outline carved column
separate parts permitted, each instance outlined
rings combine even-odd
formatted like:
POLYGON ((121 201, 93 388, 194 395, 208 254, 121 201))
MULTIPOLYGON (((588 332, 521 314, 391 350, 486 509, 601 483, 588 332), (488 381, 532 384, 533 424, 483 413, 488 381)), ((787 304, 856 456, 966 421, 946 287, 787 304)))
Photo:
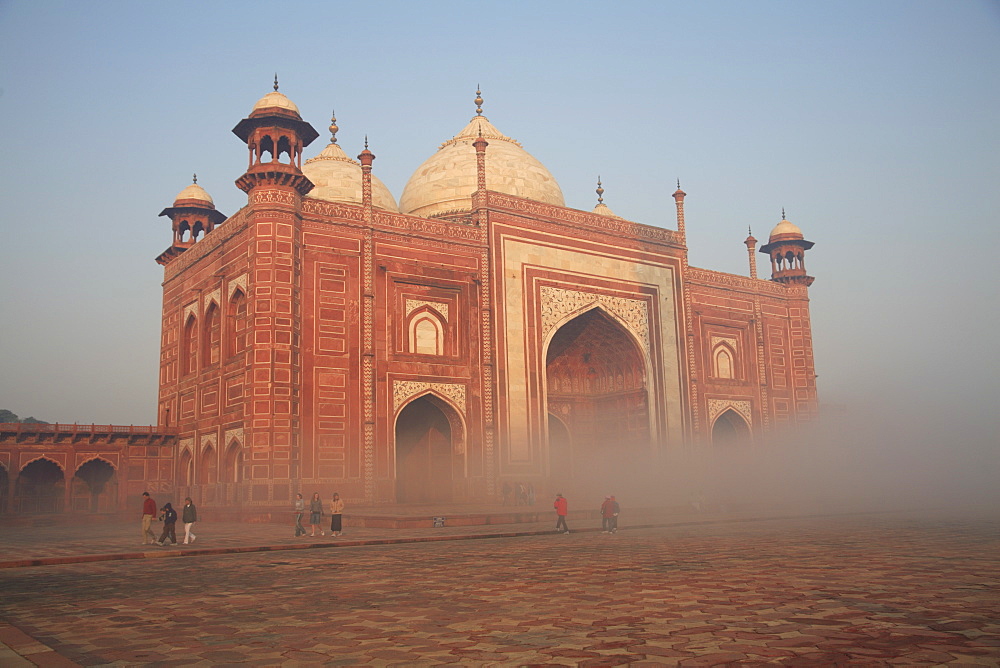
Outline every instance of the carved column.
POLYGON ((362 325, 363 329, 362 354, 363 412, 363 475, 366 503, 376 503, 375 475, 374 468, 376 401, 376 372, 374 342, 375 299, 374 274, 373 215, 371 171, 375 156, 368 149, 366 137, 365 148, 358 157, 362 170, 362 199, 365 227, 362 253, 363 289, 363 300, 362 325))
POLYGON ((488 144, 481 134, 473 143, 477 157, 477 189, 474 203, 476 224, 479 226, 482 249, 480 253, 479 293, 481 316, 481 356, 482 362, 481 389, 484 430, 484 470, 487 488, 486 492, 491 497, 497 494, 495 457, 494 371, 492 330, 493 332, 491 292, 491 264, 489 215, 486 206, 487 197, 485 152, 488 144))

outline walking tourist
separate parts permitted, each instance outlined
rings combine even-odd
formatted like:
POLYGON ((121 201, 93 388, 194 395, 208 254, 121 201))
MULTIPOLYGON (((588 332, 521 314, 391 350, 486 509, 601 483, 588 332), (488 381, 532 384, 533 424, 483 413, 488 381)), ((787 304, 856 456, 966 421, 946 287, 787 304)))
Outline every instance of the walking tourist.
POLYGON ((184 544, 194 543, 196 537, 192 529, 197 520, 197 514, 195 505, 190 497, 186 497, 184 506, 182 510, 182 521, 184 525, 185 535, 184 540, 184 544))
POLYGON ((161 510, 161 518, 164 524, 162 533, 157 544, 161 546, 165 545, 168 537, 171 541, 171 544, 177 545, 177 540, 175 531, 175 527, 178 517, 177 513, 172 507, 171 503, 167 502, 161 510))
POLYGON ((330 507, 331 513, 331 534, 336 537, 342 535, 342 515, 344 508, 344 501, 340 498, 339 493, 334 492, 330 507))
POLYGON ((302 520, 305 510, 305 504, 303 496, 301 493, 297 493, 293 511, 295 514, 295 537, 304 536, 307 534, 302 524, 302 520))
MULTIPOLYGON (((322 515, 323 513, 322 504, 319 493, 315 492, 310 502, 310 520, 311 532, 310 536, 315 537, 320 524, 322 515)), ((322 536, 326 534, 320 530, 320 535, 322 536)))
POLYGON ((152 544, 156 539, 155 533, 151 529, 151 522, 156 515, 157 509, 156 502, 151 498, 148 492, 143 492, 142 497, 143 497, 142 522, 141 526, 143 545, 152 544))
POLYGON ((557 514, 556 532, 568 534, 570 532, 566 522, 566 518, 568 511, 568 502, 564 496, 560 493, 557 493, 553 506, 557 514))
POLYGON ((601 506, 602 533, 610 533, 613 515, 612 496, 606 495, 601 506))
POLYGON ((610 526, 610 533, 616 533, 618 528, 618 518, 620 511, 620 506, 613 494, 610 498, 612 514, 610 526))

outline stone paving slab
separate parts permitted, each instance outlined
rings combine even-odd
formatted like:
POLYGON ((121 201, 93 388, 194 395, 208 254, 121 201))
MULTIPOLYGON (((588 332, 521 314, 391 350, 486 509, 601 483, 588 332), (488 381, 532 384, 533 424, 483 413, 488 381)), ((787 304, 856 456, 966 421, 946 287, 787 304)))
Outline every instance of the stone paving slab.
POLYGON ((585 532, 464 540, 350 546, 333 550, 313 549, 196 555, 183 559, 101 561, 0 570, 0 665, 500 665, 1000 665, 1000 519, 869 515, 724 522, 687 522, 659 528, 623 530, 615 535, 585 532))

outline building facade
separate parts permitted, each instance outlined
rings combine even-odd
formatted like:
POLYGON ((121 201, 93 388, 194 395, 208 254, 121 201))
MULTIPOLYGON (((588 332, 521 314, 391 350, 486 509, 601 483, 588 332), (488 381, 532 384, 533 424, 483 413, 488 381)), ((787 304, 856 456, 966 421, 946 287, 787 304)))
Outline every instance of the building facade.
MULTIPOLYGON (((760 250, 771 259, 771 280, 756 277, 756 240, 748 236, 749 276, 737 276, 688 266, 682 190, 675 191, 676 231, 618 218, 603 202, 601 185, 593 212, 566 208, 559 185, 543 165, 483 116, 481 96, 473 120, 418 167, 397 201, 373 173, 374 156, 366 145, 354 161, 338 145, 334 118, 329 144, 307 161, 303 154, 318 134, 276 85, 233 130, 248 149, 247 171, 235 182, 248 196, 247 206, 227 217, 195 181, 161 215, 171 220, 174 241, 157 259, 164 269, 158 422, 171 497, 193 496, 200 504, 255 509, 284 508, 297 491, 336 490, 357 504, 495 502, 504 484, 519 480, 547 490, 597 476, 620 476, 657 466, 667 453, 687 448, 749 447, 773 432, 815 419, 817 404, 804 254, 812 245, 795 225, 782 219, 760 250)), ((1 461, 9 472, 46 455, 22 438, 20 451, 1 461)), ((132 468, 127 493, 140 492, 148 472, 132 468)))

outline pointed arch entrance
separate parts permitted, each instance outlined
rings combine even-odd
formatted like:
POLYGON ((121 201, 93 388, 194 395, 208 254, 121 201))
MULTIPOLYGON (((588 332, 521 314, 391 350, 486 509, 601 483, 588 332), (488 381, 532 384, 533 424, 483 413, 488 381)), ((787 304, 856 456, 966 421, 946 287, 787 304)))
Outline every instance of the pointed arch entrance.
POLYGON ((28 463, 20 472, 16 480, 15 489, 15 510, 24 513, 62 512, 64 508, 65 492, 65 477, 62 469, 53 461, 45 458, 41 458, 28 463))
POLYGON ((749 441, 751 437, 751 430, 745 419, 734 410, 730 408, 723 412, 716 418, 712 428, 712 445, 723 447, 738 445, 749 441))
POLYGON ((74 511, 101 512, 109 512, 115 510, 117 506, 118 481, 115 468, 108 462, 99 458, 94 458, 86 462, 78 468, 72 481, 72 505, 74 511))
POLYGON ((9 481, 9 475, 7 469, 0 463, 0 513, 5 513, 8 509, 9 481))
POLYGON ((462 444, 464 440, 462 423, 456 411, 446 402, 431 393, 410 401, 398 414, 395 427, 395 450, 396 502, 412 504, 448 502, 455 500, 457 484, 464 478, 464 460, 462 444))
POLYGON ((649 455, 651 438, 648 369, 644 353, 632 335, 616 320, 601 309, 595 307, 566 322, 551 336, 546 355, 546 378, 550 474, 553 481, 581 476, 586 472, 604 472, 642 463, 649 455))

